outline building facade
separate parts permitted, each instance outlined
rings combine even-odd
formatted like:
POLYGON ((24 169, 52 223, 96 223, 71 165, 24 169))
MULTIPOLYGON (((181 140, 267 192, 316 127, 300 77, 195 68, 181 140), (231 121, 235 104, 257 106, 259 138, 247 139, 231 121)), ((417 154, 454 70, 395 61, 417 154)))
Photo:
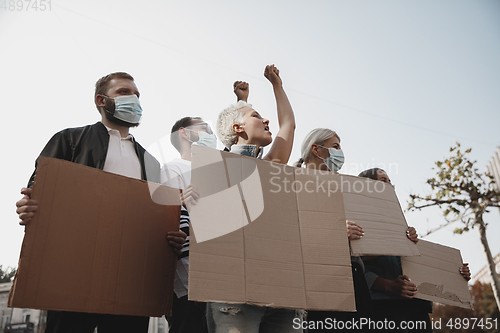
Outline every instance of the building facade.
MULTIPOLYGON (((488 267, 486 264, 473 278, 473 282, 480 281, 481 283, 488 284, 492 284, 492 280, 490 275, 489 272, 488 267)), ((494 258, 495 266, 497 273, 500 274, 500 253, 498 253, 494 258)))
POLYGON ((493 155, 486 167, 486 172, 493 176, 495 180, 496 190, 500 192, 500 147, 497 147, 497 150, 493 155))
POLYGON ((41 310, 12 308, 7 307, 8 296, 13 282, 8 282, 6 283, 0 283, 0 333, 41 333, 45 330, 46 312, 41 310))

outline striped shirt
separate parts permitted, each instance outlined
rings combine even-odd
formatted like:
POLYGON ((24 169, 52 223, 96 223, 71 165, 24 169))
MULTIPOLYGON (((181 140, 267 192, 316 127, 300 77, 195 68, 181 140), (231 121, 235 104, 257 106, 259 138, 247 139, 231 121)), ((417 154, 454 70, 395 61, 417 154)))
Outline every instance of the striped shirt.
POLYGON ((185 241, 181 250, 181 251, 182 252, 178 259, 184 258, 189 256, 189 225, 190 223, 189 214, 187 210, 184 206, 181 206, 180 219, 180 230, 184 232, 187 236, 185 241))
MULTIPOLYGON (((190 225, 189 213, 185 207, 181 206, 180 225, 180 230, 186 233, 187 237, 185 242, 182 247, 177 266, 174 282, 174 292, 178 298, 185 296, 188 292, 189 255, 189 223, 190 225)), ((161 172, 161 183, 167 186, 183 190, 191 184, 191 162, 183 159, 175 159, 163 165, 161 172)))

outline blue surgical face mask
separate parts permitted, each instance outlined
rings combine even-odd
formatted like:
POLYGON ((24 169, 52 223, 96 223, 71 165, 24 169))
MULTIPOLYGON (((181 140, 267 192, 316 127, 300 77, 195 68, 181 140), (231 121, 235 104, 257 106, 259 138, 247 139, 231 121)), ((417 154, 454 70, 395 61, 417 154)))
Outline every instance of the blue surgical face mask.
POLYGON ((325 147, 320 145, 317 146, 319 146, 328 149, 330 155, 328 158, 324 159, 323 160, 329 170, 334 172, 338 172, 342 167, 345 159, 344 156, 342 149, 330 148, 325 147))
MULTIPOLYGON (((118 119, 125 122, 133 124, 138 124, 141 118, 142 114, 142 109, 137 95, 133 94, 132 95, 118 96, 114 98, 115 106, 114 118, 118 119)), ((111 98, 106 96, 104 97, 111 98)))
POLYGON ((194 144, 211 148, 216 149, 217 147, 217 138, 214 134, 210 134, 203 131, 194 131, 187 128, 186 127, 187 130, 198 133, 198 141, 194 142, 190 140, 188 140, 194 144))

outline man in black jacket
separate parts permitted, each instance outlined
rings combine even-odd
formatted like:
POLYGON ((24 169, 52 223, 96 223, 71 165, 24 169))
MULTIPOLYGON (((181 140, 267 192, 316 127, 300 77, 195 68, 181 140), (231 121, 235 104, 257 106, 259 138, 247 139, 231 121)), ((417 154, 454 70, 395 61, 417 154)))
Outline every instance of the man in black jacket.
MULTIPOLYGON (((139 100, 139 92, 132 76, 122 72, 116 72, 105 76, 97 81, 95 89, 95 104, 101 116, 101 121, 95 124, 77 128, 69 128, 56 133, 50 140, 42 151, 40 156, 58 158, 125 176, 160 183, 160 166, 157 160, 144 149, 129 133, 129 128, 138 126, 142 112, 139 100)), ((114 332, 148 332, 149 317, 100 314, 56 311, 48 311, 46 332, 67 333, 71 332, 92 333, 97 326, 99 333, 114 332)), ((24 197, 16 203, 21 225, 27 225, 36 212, 38 203, 31 198, 31 187, 34 181, 36 173, 36 161, 35 170, 28 183, 28 187, 21 190, 24 197)), ((182 231, 169 233, 167 239, 178 255, 187 236, 182 231)))

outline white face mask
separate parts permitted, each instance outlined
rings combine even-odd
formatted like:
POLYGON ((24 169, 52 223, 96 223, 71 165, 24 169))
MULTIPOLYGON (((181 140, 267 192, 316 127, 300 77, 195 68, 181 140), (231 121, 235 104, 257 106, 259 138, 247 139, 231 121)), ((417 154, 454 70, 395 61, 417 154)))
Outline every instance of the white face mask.
POLYGON ((117 96, 113 98, 103 95, 105 97, 111 99, 115 101, 115 112, 112 116, 115 118, 130 124, 138 124, 141 119, 142 113, 141 103, 139 103, 139 98, 137 95, 133 95, 117 96))
POLYGON ((342 149, 330 148, 318 145, 319 146, 328 149, 330 155, 328 158, 324 159, 323 160, 329 170, 334 172, 338 172, 342 167, 345 159, 344 156, 342 149))
POLYGON ((213 134, 209 134, 205 132, 198 132, 199 140, 193 143, 194 144, 204 146, 215 149, 217 148, 217 137, 213 134))
POLYGON ((217 138, 214 134, 210 134, 203 131, 194 131, 187 128, 184 128, 192 132, 194 132, 198 133, 198 141, 194 142, 188 139, 188 140, 194 144, 211 148, 216 149, 217 147, 217 138))
POLYGON ((106 97, 114 100, 115 104, 115 111, 113 117, 128 123, 134 124, 138 124, 141 118, 142 114, 142 109, 137 95, 133 94, 132 95, 118 96, 114 98, 106 97))
POLYGON ((142 114, 142 109, 137 95, 133 94, 132 95, 120 96, 115 97, 115 112, 114 117, 120 120, 130 123, 136 124, 140 121, 142 114))

